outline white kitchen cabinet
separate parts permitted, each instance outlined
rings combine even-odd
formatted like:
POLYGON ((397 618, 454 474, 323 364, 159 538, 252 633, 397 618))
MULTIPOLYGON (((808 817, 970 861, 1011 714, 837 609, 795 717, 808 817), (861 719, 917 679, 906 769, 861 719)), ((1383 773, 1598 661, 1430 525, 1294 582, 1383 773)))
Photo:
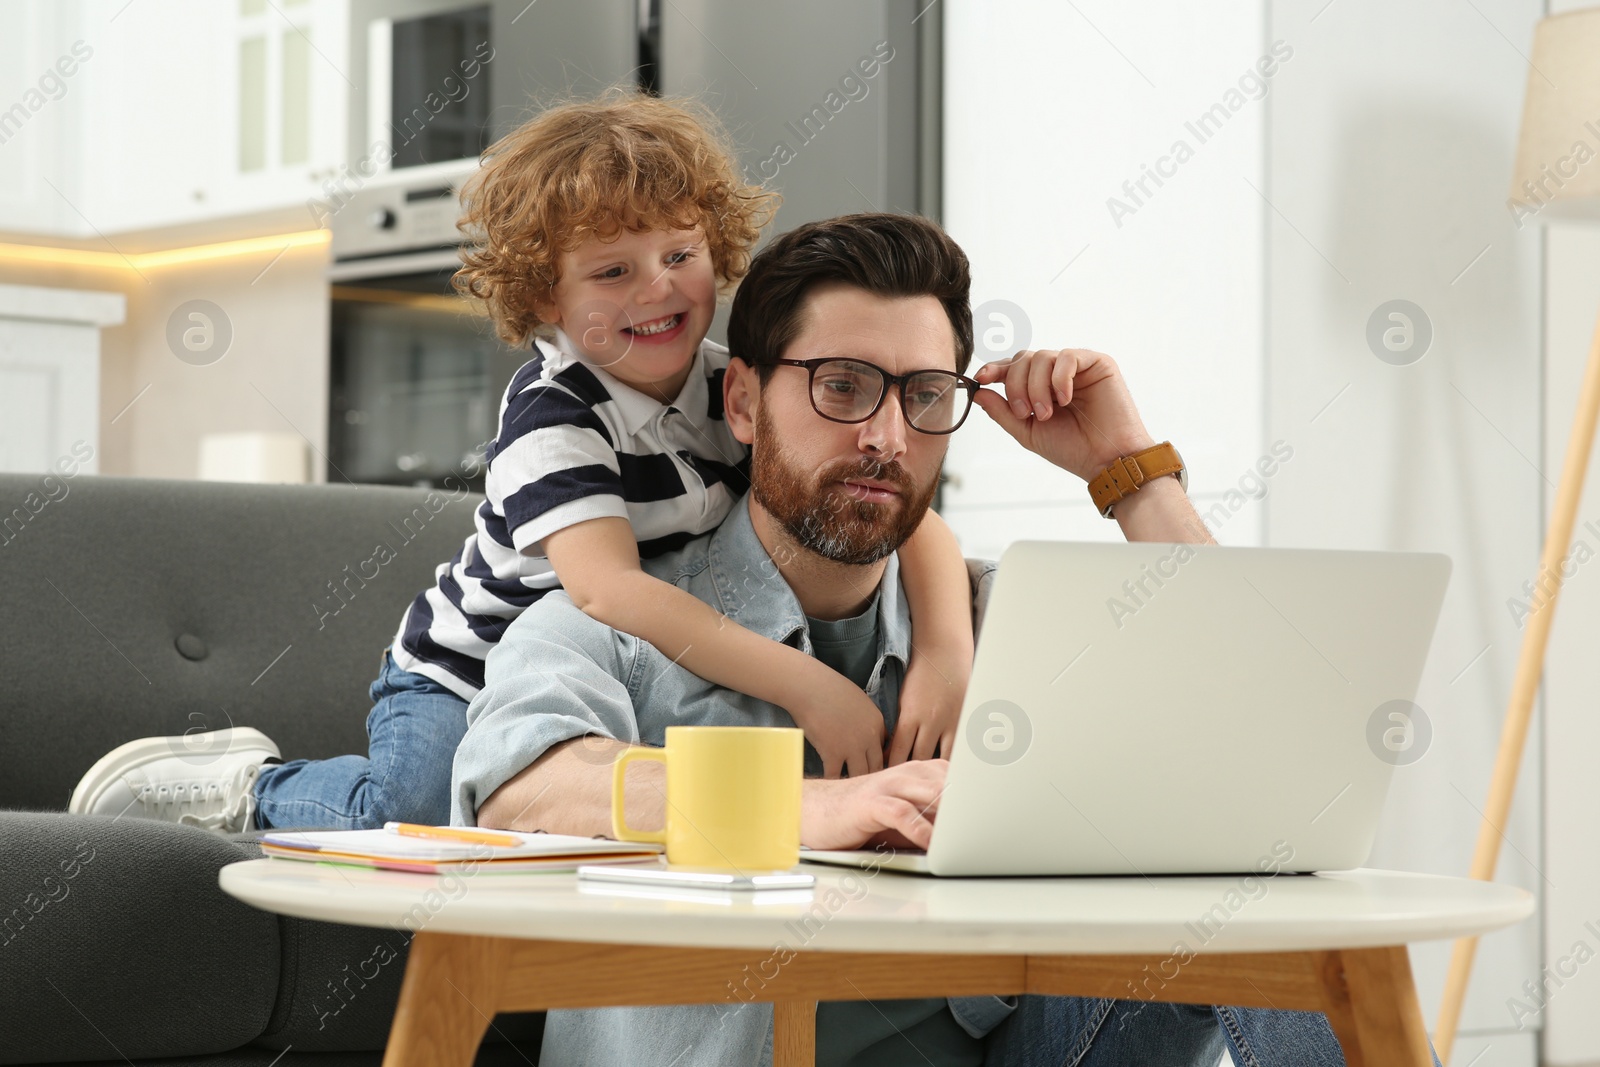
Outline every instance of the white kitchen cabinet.
POLYGON ((98 470, 100 329, 124 321, 125 301, 123 294, 0 285, 0 471, 48 473, 64 462, 76 472, 94 473, 98 470))
MULTIPOLYGON (((42 107, 28 115, 14 144, 0 145, 0 230, 84 239, 159 228, 306 204, 343 161, 349 95, 348 0, 171 0, 158 4, 104 0, 25 0, 7 9, 8 31, 0 47, 5 70, 36 72, 35 85, 65 57, 74 68, 57 100, 44 93, 42 107)), ((317 224, 308 208, 306 228, 317 224)))
POLYGON ((65 78, 54 66, 64 54, 69 58, 80 20, 76 5, 29 0, 5 8, 5 32, 0 33, 0 70, 8 73, 0 90, 0 230, 63 234, 77 231, 83 225, 71 206, 82 199, 82 173, 76 158, 82 139, 81 117, 88 91, 80 70, 65 78))

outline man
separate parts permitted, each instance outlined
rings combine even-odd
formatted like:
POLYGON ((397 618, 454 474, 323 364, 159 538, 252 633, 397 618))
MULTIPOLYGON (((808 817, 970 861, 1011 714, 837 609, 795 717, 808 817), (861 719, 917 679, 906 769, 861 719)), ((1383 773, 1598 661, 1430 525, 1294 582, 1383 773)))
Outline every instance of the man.
MULTIPOLYGON (((645 565, 747 627, 817 656, 861 686, 878 705, 892 735, 912 633, 893 554, 929 507, 951 429, 965 417, 972 398, 1021 444, 1086 481, 1116 459, 1154 445, 1111 358, 1084 350, 1030 353, 979 370, 978 383, 1005 383, 1006 396, 958 381, 973 351, 966 256, 936 225, 916 217, 877 214, 811 223, 775 240, 755 261, 734 302, 728 330, 733 359, 723 383, 723 414, 738 439, 752 446, 752 490, 717 531, 645 565), (848 358, 848 366, 807 361, 848 358)), ((662 745, 668 724, 793 726, 784 710, 702 680, 637 639, 593 621, 557 592, 515 621, 487 661, 486 686, 468 708, 469 728, 454 761, 452 823, 587 835, 610 835, 612 761, 628 744, 662 745)), ((1270 1064, 1273 1046, 1297 1064, 1343 1062, 1322 1016, 1042 996, 819 1004, 818 1063, 1051 1064, 1216 1064, 1227 1036, 1239 1063, 1270 1064)), ((581 1064, 744 1064, 770 1060, 772 1012, 762 1004, 551 1011, 542 1062, 554 1067, 581 1064)), ((949 763, 918 759, 860 777, 803 781, 801 841, 814 848, 851 848, 883 842, 926 848, 949 763)), ((1116 504, 1112 514, 1130 540, 1211 542, 1178 479, 1160 476, 1116 504)), ((629 776, 627 806, 640 827, 662 824, 664 767, 647 763, 629 776)), ((994 567, 976 575, 980 613, 994 567)), ((808 746, 807 775, 819 775, 821 764, 808 746)))

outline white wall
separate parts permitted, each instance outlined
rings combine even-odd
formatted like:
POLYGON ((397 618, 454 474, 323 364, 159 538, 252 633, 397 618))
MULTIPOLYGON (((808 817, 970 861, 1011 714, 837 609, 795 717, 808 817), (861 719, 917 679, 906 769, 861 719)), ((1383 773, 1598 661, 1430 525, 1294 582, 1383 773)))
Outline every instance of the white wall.
MULTIPOLYGON (((946 4, 944 221, 972 259, 978 337, 1002 324, 982 312, 987 301, 1006 300, 1020 308, 1031 325, 1030 347, 1085 347, 1108 353, 1122 366, 1150 433, 1179 447, 1190 469, 1190 492, 1202 510, 1220 501, 1265 450, 1263 419, 1261 203, 1264 100, 1246 100, 1203 145, 1185 126, 1222 99, 1267 50, 1259 4, 1163 4, 1152 7, 1104 2, 986 4, 960 1, 946 4), (1180 138, 1195 151, 1161 186, 1118 223, 1106 204, 1112 196, 1134 205, 1122 188, 1166 157, 1180 138)), ((979 411, 952 441, 944 513, 973 554, 995 555, 1013 538, 1119 539, 1119 527, 1097 515, 1082 484, 1023 452, 979 411)), ((1258 544, 1262 506, 1251 499, 1217 525, 1222 543, 1258 544)))
MULTIPOLYGON (((1600 627, 1600 590, 1591 561, 1569 575, 1561 592, 1549 642, 1541 715, 1545 716, 1544 810, 1546 872, 1552 884, 1545 892, 1544 941, 1546 959, 1554 964, 1573 957, 1579 941, 1600 952, 1600 866, 1600 848, 1595 847, 1595 824, 1600 812, 1600 780, 1592 761, 1600 746, 1600 715, 1596 714, 1596 693, 1600 691, 1600 662, 1594 655, 1594 635, 1600 627)), ((1553 481, 1557 481, 1566 455, 1579 385, 1584 372, 1600 306, 1600 229, 1571 223, 1553 223, 1545 232, 1546 274, 1544 355, 1545 359, 1543 465, 1553 481)), ((1544 1057, 1554 1067, 1600 1064, 1600 970, 1591 963, 1552 970, 1560 983, 1544 1012, 1544 1057)), ((1579 506, 1573 546, 1576 560, 1600 551, 1600 536, 1586 524, 1600 525, 1600 461, 1591 450, 1586 489, 1579 506)), ((1554 14, 1587 5, 1557 0, 1549 5, 1554 14)), ((1539 228, 1530 226, 1517 239, 1532 242, 1539 240, 1539 228)), ((1546 490, 1546 519, 1553 506, 1554 490, 1546 490)))
MULTIPOLYGON (((1269 131, 1269 433, 1295 441, 1297 460, 1268 507, 1268 544, 1444 551, 1456 565, 1417 701, 1433 723, 1433 745, 1419 762, 1398 768, 1372 864, 1449 874, 1468 871, 1520 638, 1505 604, 1535 565, 1541 540, 1540 407, 1540 256, 1537 235, 1515 233, 1504 205, 1527 71, 1522 54, 1541 9, 1537 0, 1494 0, 1473 6, 1433 0, 1396 5, 1374 0, 1340 0, 1335 4, 1277 0, 1270 6, 1271 33, 1297 42, 1297 60, 1273 98, 1269 131), (1432 347, 1407 367, 1385 363, 1368 347, 1365 328, 1375 309, 1396 297, 1413 301, 1433 323, 1432 347)), ((1463 1032, 1493 1034, 1501 1049, 1530 1045, 1531 1030, 1517 1033, 1506 1002, 1540 966, 1537 924, 1526 923, 1482 940, 1463 1020, 1463 1032)), ((1537 727, 1531 740, 1499 868, 1500 880, 1542 892, 1537 727)), ((1422 1000, 1430 1025, 1436 1016, 1449 944, 1431 943, 1412 949, 1422 1000)))
MULTIPOLYGON (((1273 0, 1265 4, 988 4, 947 2, 946 225, 974 258, 974 304, 1001 297, 1026 309, 1035 345, 1093 346, 1118 358, 1151 432, 1183 450, 1201 513, 1277 439, 1295 449, 1260 501, 1250 501, 1215 530, 1222 543, 1447 552, 1456 566, 1418 700, 1434 724, 1431 751, 1397 773, 1372 865, 1459 875, 1467 872, 1520 637, 1505 605, 1537 563, 1548 487, 1538 470, 1542 438, 1540 237, 1513 231, 1504 203, 1526 72, 1524 58, 1539 0, 1414 0, 1273 0), (1105 205, 1278 40, 1289 47, 1264 100, 1248 103, 1119 229, 1105 205), (1366 344, 1366 321, 1380 304, 1401 297, 1422 306, 1436 331, 1428 354, 1408 367, 1381 361, 1366 344)), ((1018 459, 1010 441, 979 420, 952 443, 946 514, 969 552, 993 554, 1015 537, 1115 539, 1119 530, 1094 514, 1078 481, 1018 459)), ((1540 968, 1540 925, 1535 920, 1482 942, 1455 1063, 1532 1064, 1536 1030, 1517 1031, 1506 1004, 1540 968)), ((1549 893, 1539 832, 1541 735, 1536 725, 1500 867, 1501 880, 1549 893)), ((1413 948, 1423 1010, 1431 1027, 1437 1015, 1449 943, 1413 948)), ((1565 829, 1568 842, 1589 834, 1595 799, 1565 829)), ((1595 998, 1574 996, 1550 1009, 1582 1012, 1595 998)))
POLYGON ((147 477, 194 478, 199 472, 200 440, 205 434, 235 432, 294 433, 304 438, 312 450, 311 473, 313 481, 324 481, 328 400, 328 313, 325 247, 315 246, 290 250, 268 268, 272 252, 149 272, 149 283, 138 286, 129 307, 135 341, 121 366, 125 384, 122 393, 103 402, 108 418, 116 417, 121 404, 134 403, 118 421, 129 423, 122 459, 128 470, 147 477), (191 300, 207 300, 221 308, 233 336, 227 352, 213 363, 192 364, 177 357, 167 341, 167 322, 180 306, 191 300))

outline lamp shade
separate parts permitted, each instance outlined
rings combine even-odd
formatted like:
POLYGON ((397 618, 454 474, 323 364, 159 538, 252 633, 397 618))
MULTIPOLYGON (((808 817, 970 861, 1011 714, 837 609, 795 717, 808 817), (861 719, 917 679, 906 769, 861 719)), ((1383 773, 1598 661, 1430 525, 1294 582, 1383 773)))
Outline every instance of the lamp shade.
POLYGON ((1545 18, 1536 25, 1517 153, 1508 206, 1519 228, 1529 221, 1571 218, 1600 221, 1600 8, 1587 8, 1545 18))

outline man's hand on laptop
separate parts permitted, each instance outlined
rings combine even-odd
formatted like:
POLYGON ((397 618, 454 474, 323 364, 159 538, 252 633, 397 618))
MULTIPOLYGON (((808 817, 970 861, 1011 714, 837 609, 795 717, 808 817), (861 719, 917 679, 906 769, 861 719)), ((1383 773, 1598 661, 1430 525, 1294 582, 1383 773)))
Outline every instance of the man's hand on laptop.
POLYGON ((880 843, 923 849, 928 847, 940 796, 945 786, 949 764, 944 758, 908 762, 863 776, 840 779, 806 779, 803 785, 801 817, 801 843, 815 849, 855 849, 880 843))
POLYGON ((1085 349, 1022 351, 1009 358, 985 363, 973 376, 983 386, 1003 384, 1005 397, 991 388, 977 391, 976 403, 1022 446, 1087 481, 1117 458, 1156 444, 1143 424, 1123 375, 1111 356, 1085 349))

